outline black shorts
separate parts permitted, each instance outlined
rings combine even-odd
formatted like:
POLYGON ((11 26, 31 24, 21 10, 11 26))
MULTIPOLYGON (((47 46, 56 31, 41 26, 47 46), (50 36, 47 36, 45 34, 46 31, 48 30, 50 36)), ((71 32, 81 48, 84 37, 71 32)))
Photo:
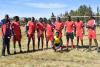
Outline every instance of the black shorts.
POLYGON ((73 32, 71 33, 66 32, 66 39, 70 39, 68 38, 73 39, 74 39, 74 35, 73 32))
POLYGON ((55 47, 60 46, 60 43, 54 45, 57 46, 55 47))
POLYGON ((62 47, 61 43, 57 44, 55 44, 55 49, 60 49, 58 48, 62 47))

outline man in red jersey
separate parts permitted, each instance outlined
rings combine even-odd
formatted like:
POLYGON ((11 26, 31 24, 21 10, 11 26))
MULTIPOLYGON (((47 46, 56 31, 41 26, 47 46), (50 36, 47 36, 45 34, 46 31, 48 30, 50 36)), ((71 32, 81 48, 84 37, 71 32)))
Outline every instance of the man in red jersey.
POLYGON ((46 48, 48 48, 48 42, 50 39, 52 46, 53 44, 53 28, 51 24, 51 22, 52 21, 48 20, 48 23, 46 27, 46 48))
POLYGON ((97 48, 97 51, 99 51, 98 43, 96 37, 96 27, 94 17, 90 17, 90 18, 87 24, 88 32, 89 44, 89 52, 91 49, 92 39, 93 39, 97 48))
POLYGON ((74 48, 73 42, 74 36, 73 31, 74 33, 74 23, 71 19, 71 16, 68 16, 68 20, 65 22, 65 26, 66 36, 67 41, 66 42, 66 47, 68 51, 69 38, 70 40, 71 38, 71 48, 74 48))
POLYGON ((19 45, 20 51, 21 52, 22 52, 21 45, 21 38, 22 38, 20 26, 19 18, 20 17, 16 16, 15 15, 14 20, 12 23, 12 28, 13 34, 13 38, 14 50, 14 54, 16 54, 16 42, 17 40, 19 45))
POLYGON ((40 40, 41 38, 42 46, 42 50, 43 48, 44 36, 44 28, 43 19, 41 18, 39 18, 39 22, 37 24, 37 29, 38 41, 38 50, 40 46, 40 40))
MULTIPOLYGON (((61 45, 63 45, 62 36, 62 30, 64 26, 62 22, 60 17, 58 17, 56 22, 55 23, 55 28, 56 32, 59 32, 59 36, 61 39, 61 45)), ((61 47, 61 49, 62 49, 62 48, 61 47)))
POLYGON ((35 49, 35 18, 33 17, 32 16, 31 21, 28 22, 27 26, 28 32, 27 33, 28 37, 27 50, 28 51, 29 51, 29 47, 30 41, 32 38, 33 46, 33 52, 35 49))
POLYGON ((62 37, 62 35, 63 23, 62 24, 61 19, 62 18, 58 17, 56 22, 55 23, 55 28, 56 32, 59 32, 59 36, 62 37))
POLYGON ((43 25, 44 23, 45 33, 45 39, 46 37, 46 30, 47 22, 48 22, 47 18, 43 18, 43 23, 44 21, 43 25))
POLYGON ((79 39, 81 40, 81 44, 83 47, 83 38, 84 28, 84 24, 83 23, 79 18, 78 16, 76 23, 75 21, 75 30, 76 28, 75 32, 77 39, 77 47, 78 49, 79 39))

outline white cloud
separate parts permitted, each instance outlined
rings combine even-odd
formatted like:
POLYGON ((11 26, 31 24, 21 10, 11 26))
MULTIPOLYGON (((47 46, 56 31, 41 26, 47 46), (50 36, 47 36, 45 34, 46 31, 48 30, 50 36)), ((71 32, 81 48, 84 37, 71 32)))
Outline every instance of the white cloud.
POLYGON ((56 3, 27 3, 25 4, 31 7, 42 8, 50 9, 48 8, 63 8, 68 7, 64 4, 56 3))

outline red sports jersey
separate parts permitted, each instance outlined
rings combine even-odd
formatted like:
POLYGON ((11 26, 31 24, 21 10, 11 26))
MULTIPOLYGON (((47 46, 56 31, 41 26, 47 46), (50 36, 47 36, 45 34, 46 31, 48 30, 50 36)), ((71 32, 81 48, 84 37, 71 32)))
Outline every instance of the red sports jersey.
POLYGON ((47 24, 46 29, 46 36, 51 35, 53 35, 53 27, 51 25, 47 24))
POLYGON ((76 32, 76 37, 80 37, 78 38, 83 39, 83 27, 84 25, 82 21, 78 22, 75 22, 76 32))
POLYGON ((62 33, 63 23, 61 22, 55 22, 55 28, 58 33, 59 31, 59 36, 62 37, 62 33))
MULTIPOLYGON (((91 19, 93 20, 89 20, 87 24, 88 26, 93 27, 95 24, 95 20, 91 19)), ((93 29, 89 28, 88 31, 95 31, 93 29)))
POLYGON ((66 32, 71 33, 73 32, 74 24, 74 22, 72 21, 67 21, 65 22, 66 32))
POLYGON ((83 27, 84 25, 82 21, 78 22, 75 22, 76 31, 76 35, 77 34, 83 33, 83 27))
POLYGON ((46 22, 45 24, 44 22, 44 28, 48 27, 47 26, 46 22))
POLYGON ((20 22, 15 22, 15 20, 12 24, 12 26, 14 34, 14 40, 19 41, 21 39, 21 35, 20 26, 20 22))
POLYGON ((40 22, 38 23, 37 24, 38 36, 39 36, 43 35, 44 27, 43 23, 40 22))
POLYGON ((35 23, 31 21, 29 21, 27 26, 29 27, 28 32, 29 35, 34 33, 35 27, 35 23))
POLYGON ((63 23, 61 22, 55 22, 55 28, 57 31, 61 31, 63 27, 63 23))
POLYGON ((53 39, 53 29, 52 25, 47 24, 46 29, 46 37, 47 39, 52 41, 53 39))
MULTIPOLYGON (((93 29, 89 28, 88 31, 88 35, 89 39, 93 39, 91 38, 95 39, 96 37, 96 33, 95 29, 93 29)), ((87 24, 88 26, 93 27, 95 24, 95 20, 91 19, 93 20, 89 20, 87 24)))

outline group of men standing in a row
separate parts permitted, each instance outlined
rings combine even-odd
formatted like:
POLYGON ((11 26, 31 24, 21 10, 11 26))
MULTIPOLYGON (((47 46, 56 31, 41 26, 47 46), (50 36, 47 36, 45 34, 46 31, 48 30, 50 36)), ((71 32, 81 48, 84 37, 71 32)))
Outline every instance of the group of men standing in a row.
MULTIPOLYGON (((76 21, 77 22, 72 21, 71 16, 68 16, 67 19, 67 21, 63 23, 61 20, 61 19, 59 16, 57 19, 53 24, 50 18, 45 24, 43 18, 39 18, 39 22, 38 20, 37 24, 34 17, 30 18, 32 19, 28 21, 26 28, 27 35, 28 39, 27 45, 27 49, 28 53, 30 51, 29 47, 31 39, 32 39, 33 51, 35 51, 35 31, 37 30, 38 47, 39 50, 40 48, 40 41, 41 39, 42 48, 43 50, 44 44, 44 35, 46 39, 46 48, 48 48, 48 42, 51 41, 52 46, 55 51, 57 50, 55 49, 61 48, 62 51, 63 49, 62 33, 62 29, 64 28, 65 29, 64 33, 66 33, 66 47, 68 51, 68 48, 69 40, 71 40, 71 48, 74 48, 74 42, 73 44, 74 35, 74 33, 77 39, 77 47, 78 49, 79 40, 81 41, 81 45, 83 46, 83 42, 84 30, 84 24, 78 17, 76 21), (54 36, 54 31, 56 31, 55 35, 54 36), (44 34, 45 32, 45 36, 44 34)), ((21 40, 22 36, 21 32, 20 23, 19 17, 17 16, 14 17, 12 23, 10 20, 8 15, 5 15, 5 19, 1 20, 0 27, 1 25, 2 34, 2 38, 3 42, 2 47, 2 56, 5 56, 5 50, 7 47, 7 53, 10 54, 10 39, 12 35, 13 37, 14 53, 15 55, 16 53, 16 42, 18 42, 20 50, 20 52, 22 52, 21 45, 21 40)), ((98 43, 96 39, 96 28, 95 21, 93 17, 90 17, 90 18, 87 23, 86 27, 88 28, 88 32, 89 46, 89 50, 91 50, 92 39, 94 39, 95 45, 96 43, 97 50, 99 50, 98 43)))

